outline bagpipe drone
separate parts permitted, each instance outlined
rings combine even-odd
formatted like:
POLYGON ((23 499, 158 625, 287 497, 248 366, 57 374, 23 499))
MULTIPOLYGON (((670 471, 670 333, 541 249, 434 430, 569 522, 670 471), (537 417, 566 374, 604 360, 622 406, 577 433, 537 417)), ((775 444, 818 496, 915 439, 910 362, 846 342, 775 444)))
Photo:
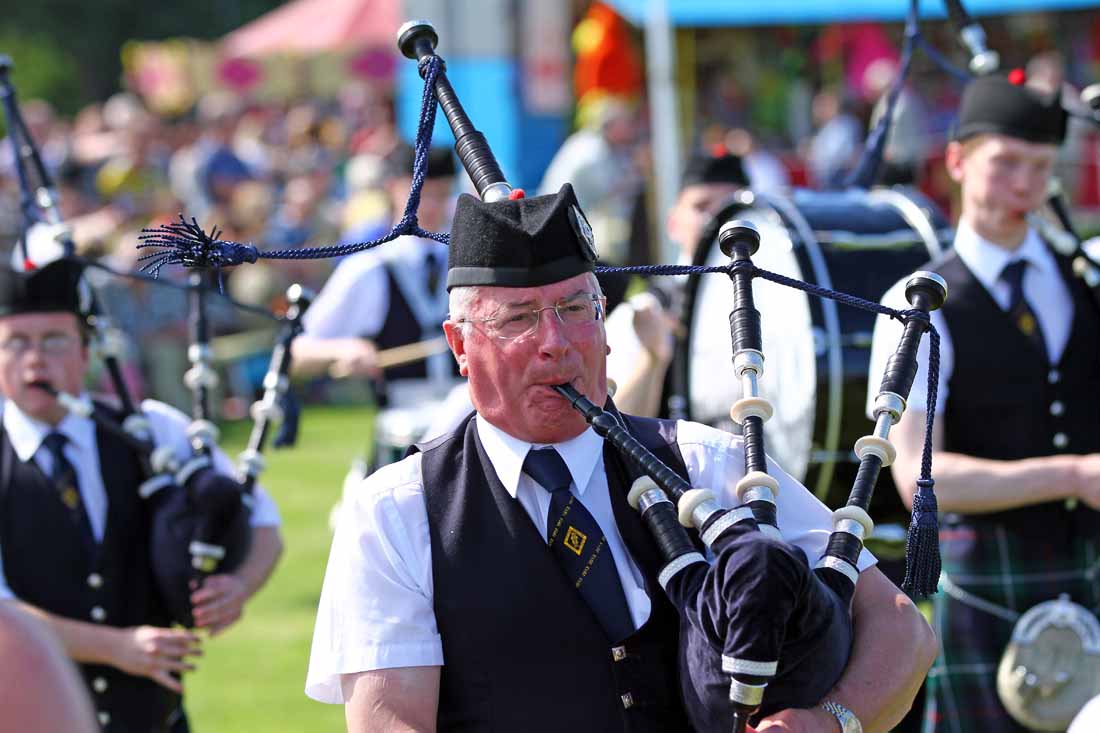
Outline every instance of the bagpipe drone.
POLYGON ((176 285, 141 273, 123 272, 77 255, 69 232, 58 211, 51 177, 21 116, 14 87, 8 77, 13 65, 8 57, 0 55, 0 89, 22 194, 23 225, 13 266, 24 271, 40 268, 55 260, 68 259, 78 268, 97 268, 115 276, 141 279, 167 287, 182 287, 189 293, 191 343, 187 351, 191 366, 183 378, 193 397, 192 421, 187 430, 192 455, 182 459, 171 446, 157 444, 151 424, 129 392, 119 361, 124 340, 112 327, 103 305, 85 276, 79 280, 84 321, 91 327, 91 348, 102 360, 119 404, 116 408, 59 391, 49 383, 34 385, 52 394, 68 412, 90 419, 130 447, 139 458, 144 479, 137 491, 146 503, 150 535, 150 562, 155 586, 173 621, 189 627, 194 626, 190 597, 208 575, 233 571, 245 558, 251 542, 250 519, 253 489, 264 466, 262 454, 274 425, 284 423, 275 445, 292 445, 296 432, 296 410, 291 408, 289 388, 290 344, 301 330, 301 318, 313 296, 297 284, 287 290, 288 310, 279 318, 268 311, 234 302, 234 306, 282 323, 263 383, 263 397, 250 408, 253 425, 247 448, 240 456, 236 477, 223 474, 213 468, 212 451, 219 436, 210 414, 210 393, 218 385, 218 375, 212 366, 207 301, 211 294, 224 297, 204 283, 203 272, 193 271, 187 285, 176 285), (32 253, 29 241, 44 242, 43 251, 32 253))

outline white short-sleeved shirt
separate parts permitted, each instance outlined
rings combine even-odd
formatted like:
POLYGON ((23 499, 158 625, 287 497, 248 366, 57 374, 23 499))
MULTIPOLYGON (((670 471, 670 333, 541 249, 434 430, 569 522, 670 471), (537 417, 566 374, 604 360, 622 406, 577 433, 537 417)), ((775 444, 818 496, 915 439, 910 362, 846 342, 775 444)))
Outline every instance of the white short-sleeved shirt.
MULTIPOLYGON (((448 303, 445 280, 447 257, 446 246, 432 240, 409 236, 404 236, 379 248, 353 254, 339 264, 303 317, 303 332, 306 337, 318 339, 359 338, 375 338, 383 329, 390 304, 390 282, 387 276, 386 263, 392 263, 391 271, 423 333, 442 333, 442 323, 447 316, 448 303), (440 276, 435 292, 427 292, 428 258, 434 259, 440 276)), ((442 381, 450 379, 452 358, 449 353, 433 354, 427 361, 430 378, 442 381)), ((411 334, 409 341, 416 341, 421 334, 411 334)))
MULTIPOLYGON (((1035 230, 1029 230, 1023 242, 1013 253, 980 237, 964 221, 959 223, 953 248, 961 260, 1002 309, 1007 309, 1011 288, 999 278, 1005 266, 1012 261, 1025 258, 1029 263, 1022 282, 1024 296, 1038 320, 1052 364, 1058 362, 1068 342, 1072 326, 1073 306, 1072 298, 1054 257, 1035 230)), ((896 349, 902 333, 902 323, 887 316, 878 316, 875 324, 870 361, 866 410, 869 417, 873 417, 873 407, 887 362, 896 349)), ((931 322, 940 334, 940 365, 935 413, 942 414, 949 394, 948 384, 954 367, 954 351, 948 324, 941 310, 931 312, 931 322)), ((923 337, 919 346, 917 372, 908 402, 908 409, 924 412, 926 403, 930 338, 923 337)), ((910 308, 904 296, 906 277, 896 283, 882 298, 882 304, 900 310, 910 308)))
MULTIPOLYGON (((421 454, 416 454, 371 474, 348 496, 334 538, 321 595, 306 682, 306 694, 322 702, 343 703, 340 675, 386 668, 442 665, 445 661, 433 609, 433 585, 430 538, 421 470, 421 454)), ((572 474, 574 492, 604 530, 635 623, 640 626, 650 615, 650 603, 641 573, 628 553, 614 521, 603 460, 603 440, 590 429, 574 439, 555 445, 572 474)), ((679 422, 677 441, 693 486, 712 488, 727 507, 737 504, 733 487, 745 473, 742 438, 697 423, 679 422)), ((532 444, 511 437, 478 416, 477 426, 483 446, 501 483, 523 507, 544 536, 550 500, 549 493, 521 471, 523 462, 532 444)), ((812 563, 824 553, 832 527, 830 510, 769 460, 769 473, 779 481, 778 523, 784 537, 805 551, 812 563)), ((877 562, 869 552, 861 553, 860 571, 877 562)))
MULTIPOLYGON (((33 460, 47 476, 52 471, 53 458, 42 446, 43 437, 56 429, 68 438, 63 451, 77 472, 80 493, 96 540, 102 540, 107 520, 108 500, 102 477, 94 421, 69 414, 55 428, 29 417, 10 401, 3 403, 2 425, 19 461, 33 460)), ((155 400, 144 400, 141 405, 157 446, 171 446, 180 462, 191 458, 192 449, 186 433, 190 420, 179 410, 155 400)), ((280 522, 279 511, 270 496, 258 485, 254 491, 255 501, 250 521, 253 526, 278 526, 280 522)), ((236 470, 229 458, 219 449, 214 449, 213 458, 214 468, 223 474, 236 475, 236 470)), ((0 564, 0 599, 15 597, 7 584, 0 564)))

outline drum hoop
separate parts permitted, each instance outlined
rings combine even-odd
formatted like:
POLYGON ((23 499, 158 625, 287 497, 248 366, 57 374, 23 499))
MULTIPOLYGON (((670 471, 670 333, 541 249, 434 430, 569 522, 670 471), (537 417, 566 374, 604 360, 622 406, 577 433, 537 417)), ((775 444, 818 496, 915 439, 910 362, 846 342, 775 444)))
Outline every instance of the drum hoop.
MULTIPOLYGON (((824 456, 818 463, 818 477, 813 492, 823 501, 830 490, 836 463, 843 420, 843 347, 838 307, 835 301, 824 298, 820 305, 826 341, 828 373, 828 393, 825 400, 826 417, 824 441, 818 454, 824 456)), ((699 242, 712 242, 716 237, 721 224, 740 210, 751 208, 773 212, 799 237, 818 285, 833 288, 820 243, 813 230, 792 197, 766 194, 745 189, 734 194, 717 210, 700 237, 699 242)), ((866 192, 869 202, 893 208, 919 236, 931 259, 936 259, 943 250, 934 222, 906 191, 895 189, 874 189, 866 192)), ((672 375, 672 392, 683 398, 683 408, 687 419, 693 419, 690 374, 690 336, 678 340, 672 375)), ((690 334, 702 275, 690 275, 685 283, 683 316, 690 334)), ((711 248, 696 246, 691 264, 698 266, 706 265, 711 248)))

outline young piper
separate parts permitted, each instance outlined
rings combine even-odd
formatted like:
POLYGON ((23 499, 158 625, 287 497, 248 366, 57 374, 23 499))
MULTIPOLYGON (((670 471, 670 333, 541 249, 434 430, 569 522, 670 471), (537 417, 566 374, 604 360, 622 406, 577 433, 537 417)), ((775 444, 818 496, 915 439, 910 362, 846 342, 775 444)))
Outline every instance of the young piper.
MULTIPOLYGON (((1094 616, 1100 595, 1096 561, 1100 556, 1100 315, 1083 282, 1073 275, 1069 260, 1053 251, 1028 222, 1028 215, 1042 205, 1067 120, 1058 100, 1032 90, 1018 71, 975 79, 963 92, 956 131, 946 150, 946 170, 961 189, 961 211, 952 253, 925 268, 939 273, 949 286, 946 304, 931 315, 941 337, 933 461, 941 517, 942 590, 935 598, 935 621, 941 652, 929 677, 925 730, 940 733, 1013 733, 1026 729, 1005 708, 1026 701, 1046 705, 1088 673, 1074 662, 1067 677, 1061 677, 1055 652, 1035 665, 1019 657, 998 691, 998 666, 1022 613, 1063 593, 1094 616)), ((924 339, 906 415, 890 435, 898 451, 892 471, 903 500, 911 506, 920 469, 925 420, 928 339, 924 339)), ((868 409, 901 327, 882 316, 874 328, 868 409)), ((905 308, 901 282, 885 294, 883 304, 905 308)))
MULTIPOLYGON (((83 394, 89 356, 83 330, 79 280, 82 268, 62 259, 28 274, 0 268, 0 393, 4 397, 0 443, 0 600, 17 604, 44 621, 80 669, 92 696, 99 725, 108 733, 142 731, 179 733, 189 730, 182 704, 180 674, 194 669, 194 658, 202 652, 198 634, 172 626, 153 587, 148 514, 137 489, 144 479, 136 453, 120 439, 88 419, 68 413, 42 385, 74 395, 83 394)), ((265 582, 282 551, 278 513, 270 497, 258 489, 252 517, 252 543, 243 564, 233 572, 209 576, 191 598, 196 625, 217 633, 239 620, 244 604, 265 582)), ((163 403, 147 400, 141 404, 158 446, 172 447, 181 461, 191 456, 186 417, 163 403)), ((227 456, 216 451, 214 466, 224 473, 234 473, 227 456)))

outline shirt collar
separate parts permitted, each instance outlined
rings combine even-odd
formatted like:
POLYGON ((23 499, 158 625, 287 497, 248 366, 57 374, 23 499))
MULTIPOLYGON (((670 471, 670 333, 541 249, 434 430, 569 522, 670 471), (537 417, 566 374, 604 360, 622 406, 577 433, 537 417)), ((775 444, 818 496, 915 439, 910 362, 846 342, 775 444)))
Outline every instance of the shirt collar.
MULTIPOLYGON (((534 444, 515 438, 478 415, 476 419, 479 436, 483 446, 502 484, 512 497, 516 498, 523 463, 529 450, 533 447, 545 447, 545 444, 534 444)), ((569 470, 578 495, 583 494, 601 455, 604 441, 589 427, 580 435, 572 439, 552 445, 560 454, 569 470)))
MULTIPOLYGON (((54 431, 62 433, 80 451, 94 447, 95 426, 90 419, 69 414, 55 427, 35 419, 25 414, 10 400, 5 400, 3 407, 2 423, 14 450, 21 462, 29 461, 39 449, 45 436, 54 431)), ((81 396, 86 399, 86 395, 81 396)))
POLYGON ((992 291, 1008 262, 1022 259, 1041 270, 1052 270, 1056 266, 1050 253, 1034 228, 1029 228, 1021 245, 1014 251, 1010 251, 983 238, 964 222, 960 221, 957 226, 954 247, 958 255, 963 262, 985 288, 992 291))

